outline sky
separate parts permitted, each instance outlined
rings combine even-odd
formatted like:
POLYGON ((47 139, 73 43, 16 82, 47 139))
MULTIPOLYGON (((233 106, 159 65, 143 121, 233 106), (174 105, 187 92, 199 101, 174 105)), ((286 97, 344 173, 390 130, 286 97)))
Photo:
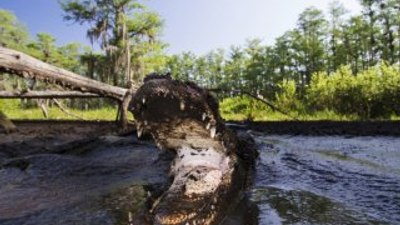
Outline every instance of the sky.
MULTIPOLYGON (((299 14, 308 7, 313 6, 326 12, 329 4, 333 0, 145 0, 144 2, 149 8, 158 12, 164 21, 164 28, 160 39, 169 44, 167 52, 171 54, 190 51, 199 54, 205 54, 210 51, 219 48, 227 49, 231 46, 241 46, 245 44, 247 39, 258 38, 267 44, 273 44, 275 39, 286 31, 295 27, 299 14)), ((76 41, 91 45, 86 36, 87 26, 83 26, 62 20, 63 11, 59 8, 58 0, 0 0, 0 8, 12 11, 33 35, 39 32, 48 32, 57 38, 57 44, 64 44, 76 41)), ((361 7, 357 0, 340 0, 349 11, 349 15, 360 13, 361 7)))

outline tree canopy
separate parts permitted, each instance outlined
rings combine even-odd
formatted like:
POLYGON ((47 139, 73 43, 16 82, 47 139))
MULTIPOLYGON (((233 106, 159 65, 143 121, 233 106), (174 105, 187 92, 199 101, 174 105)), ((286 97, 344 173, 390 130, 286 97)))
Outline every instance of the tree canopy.
POLYGON ((112 78, 114 85, 123 85, 135 78, 136 82, 144 77, 144 71, 141 65, 138 66, 136 60, 141 58, 147 53, 143 47, 143 42, 148 42, 157 45, 156 39, 162 26, 162 21, 157 14, 146 9, 146 7, 135 0, 62 0, 61 5, 65 13, 64 20, 76 22, 81 24, 86 23, 90 25, 87 35, 91 42, 98 41, 101 47, 106 53, 106 59, 109 63, 110 67, 109 74, 112 78), (132 61, 132 52, 134 52, 135 59, 132 61), (142 48, 139 52, 137 48, 142 48))

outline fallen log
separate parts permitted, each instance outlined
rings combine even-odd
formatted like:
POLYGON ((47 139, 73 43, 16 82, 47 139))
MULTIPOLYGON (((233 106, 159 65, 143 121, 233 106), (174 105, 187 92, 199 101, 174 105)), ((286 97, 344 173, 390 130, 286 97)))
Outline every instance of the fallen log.
POLYGON ((9 91, 0 91, 0 98, 7 99, 20 98, 33 99, 38 98, 42 99, 63 98, 98 98, 103 96, 99 96, 101 95, 90 93, 85 93, 78 91, 56 91, 49 90, 45 91, 30 91, 26 92, 14 91, 15 92, 9 91))
MULTIPOLYGON (((6 48, 0 46, 0 72, 4 72, 17 75, 24 78, 28 78, 42 81, 48 83, 58 84, 69 89, 81 92, 79 93, 72 92, 63 94, 57 93, 42 94, 41 98, 45 96, 49 98, 72 97, 96 97, 93 95, 98 95, 102 97, 109 97, 118 100, 120 104, 120 122, 123 128, 126 128, 128 123, 127 118, 127 107, 138 86, 131 83, 129 89, 114 86, 97 81, 48 64, 36 59, 21 52, 6 48), (81 93, 91 93, 86 95, 81 93)), ((30 94, 26 93, 24 97, 34 97, 35 93, 30 94)), ((11 94, 3 93, 5 97, 11 94)))
MULTIPOLYGON (((43 81, 47 83, 54 83, 73 90, 92 93, 116 99, 122 102, 127 89, 106 84, 71 72, 48 64, 36 59, 21 52, 6 48, 0 46, 0 71, 1 71, 17 75, 24 78, 29 78, 43 81)), ((133 87, 134 91, 137 87, 133 87)))

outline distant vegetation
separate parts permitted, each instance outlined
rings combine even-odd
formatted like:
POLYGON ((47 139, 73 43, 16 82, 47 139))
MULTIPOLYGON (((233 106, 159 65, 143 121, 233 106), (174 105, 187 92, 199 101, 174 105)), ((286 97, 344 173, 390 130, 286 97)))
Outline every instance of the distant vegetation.
MULTIPOLYGON (((320 10, 311 6, 299 15, 296 27, 277 38, 274 45, 265 45, 258 39, 248 41, 245 46, 232 46, 229 50, 218 49, 201 56, 188 52, 176 55, 166 55, 164 51, 166 46, 159 37, 163 24, 157 13, 148 10, 133 0, 115 0, 111 1, 97 0, 86 1, 76 0, 63 0, 61 5, 65 12, 65 20, 90 24, 87 34, 92 41, 99 42, 103 51, 95 54, 91 49, 76 43, 60 46, 55 46, 55 38, 49 34, 39 33, 33 40, 14 15, 7 11, 0 9, 0 45, 23 51, 44 61, 113 85, 126 86, 129 79, 138 82, 148 73, 152 71, 163 73, 170 72, 175 78, 194 81, 203 87, 237 91, 218 93, 221 103, 221 111, 226 119, 255 119, 260 120, 283 119, 333 119, 338 120, 369 119, 394 119, 400 117, 400 2, 396 0, 360 0, 363 8, 361 15, 348 16, 346 9, 337 1, 331 3, 327 16, 320 10), (273 111, 259 101, 243 95, 244 91, 271 102, 287 115, 273 111)), ((108 100, 96 100, 91 102, 80 100, 63 101, 68 106, 79 109, 95 109, 113 106, 108 100)), ((6 81, 3 88, 10 89, 24 89, 29 84, 4 74, 6 81)), ((40 83, 36 88, 50 88, 40 83)))

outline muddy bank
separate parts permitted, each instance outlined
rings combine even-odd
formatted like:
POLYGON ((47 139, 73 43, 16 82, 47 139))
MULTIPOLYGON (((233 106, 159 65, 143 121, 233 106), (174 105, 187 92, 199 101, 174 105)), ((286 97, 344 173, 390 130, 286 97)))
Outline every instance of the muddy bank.
POLYGON ((276 122, 260 122, 238 123, 241 125, 246 127, 246 129, 261 131, 267 134, 281 134, 304 135, 311 135, 315 136, 322 135, 340 135, 363 136, 400 136, 400 121, 384 121, 374 122, 362 121, 348 122, 326 121, 280 121, 276 122))
POLYGON ((161 191, 168 182, 168 176, 169 164, 173 157, 164 152, 158 151, 151 141, 138 140, 134 134, 119 135, 118 128, 112 123, 76 123, 65 122, 55 123, 17 122, 19 131, 10 135, 0 134, 0 224, 127 224, 132 216, 144 206, 150 188, 159 188, 161 191))
MULTIPOLYGON (((268 134, 272 134, 311 135, 340 135, 363 136, 400 136, 400 121, 315 121, 279 121, 257 122, 247 122, 227 121, 228 125, 235 129, 245 129, 259 131, 268 134)), ((42 121, 21 120, 13 122, 19 127, 18 137, 31 135, 36 136, 52 134, 63 135, 69 135, 69 137, 93 137, 108 134, 121 134, 120 130, 115 122, 95 121, 90 122, 86 121, 42 121)), ((0 141, 10 136, 4 135, 4 130, 0 126, 0 141)), ((130 132, 134 131, 135 127, 131 125, 130 132)))

